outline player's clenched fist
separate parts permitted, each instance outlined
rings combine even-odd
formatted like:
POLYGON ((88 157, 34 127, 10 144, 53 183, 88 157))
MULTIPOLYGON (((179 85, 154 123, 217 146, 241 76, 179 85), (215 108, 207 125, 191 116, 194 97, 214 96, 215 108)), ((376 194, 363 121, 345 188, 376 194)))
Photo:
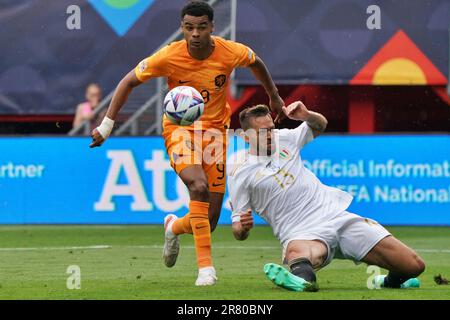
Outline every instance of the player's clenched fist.
POLYGON ((285 115, 289 118, 294 120, 305 121, 307 120, 307 118, 310 114, 309 110, 306 107, 301 101, 297 101, 292 103, 288 106, 287 107, 283 107, 283 111, 285 115))
POLYGON ((280 96, 278 95, 275 96, 270 98, 269 105, 271 110, 277 113, 276 117, 274 121, 276 123, 281 123, 286 117, 283 111, 284 103, 284 102, 280 96))
POLYGON ((97 129, 94 129, 91 134, 92 140, 93 140, 91 144, 90 143, 90 148, 98 147, 102 145, 105 140, 98 131, 97 129))
POLYGON ((248 209, 247 211, 240 214, 240 220, 241 226, 244 231, 248 231, 253 228, 254 224, 254 222, 251 209, 248 209))
POLYGON ((104 141, 108 138, 112 131, 114 124, 114 120, 110 119, 107 117, 105 117, 102 122, 101 125, 96 128, 92 131, 91 136, 93 140, 91 144, 90 143, 90 148, 98 147, 102 145, 104 141))

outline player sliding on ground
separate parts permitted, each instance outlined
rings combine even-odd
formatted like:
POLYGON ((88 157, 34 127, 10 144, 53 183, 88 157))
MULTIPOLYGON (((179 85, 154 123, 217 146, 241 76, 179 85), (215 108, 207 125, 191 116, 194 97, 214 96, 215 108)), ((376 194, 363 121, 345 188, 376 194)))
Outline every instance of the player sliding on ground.
POLYGON ((248 47, 242 44, 211 35, 214 28, 213 19, 214 11, 207 3, 200 1, 189 2, 181 11, 181 29, 184 35, 184 40, 172 43, 144 60, 119 83, 102 124, 92 132, 93 142, 90 147, 100 146, 111 133, 116 116, 133 88, 153 77, 166 77, 170 89, 182 85, 194 87, 202 94, 205 106, 203 115, 194 125, 181 127, 172 123, 164 115, 163 126, 163 136, 172 167, 187 187, 190 195, 189 212, 181 219, 170 213, 164 220, 165 240, 163 255, 166 266, 171 267, 175 264, 179 251, 179 235, 188 233, 194 236, 199 272, 196 285, 213 285, 217 279, 211 256, 211 231, 215 229, 221 210, 226 184, 226 160, 227 138, 226 130, 229 125, 231 113, 230 108, 226 101, 226 89, 231 72, 238 67, 249 67, 255 76, 263 85, 270 99, 270 107, 281 119, 284 115, 281 108, 284 104, 263 61, 248 47), (216 151, 213 161, 205 162, 202 153, 212 145, 216 151), (203 139, 206 131, 210 138, 203 139))
POLYGON ((346 211, 352 201, 352 196, 346 192, 322 184, 314 174, 303 166, 299 151, 308 143, 324 131, 327 125, 327 120, 323 115, 308 110, 302 102, 296 102, 282 109, 288 118, 305 122, 293 130, 286 129, 276 130, 267 106, 260 105, 243 110, 239 116, 245 139, 250 144, 243 160, 237 162, 229 173, 228 184, 232 209, 232 231, 237 240, 246 240, 253 225, 252 210, 269 223, 283 247, 283 263, 289 266, 290 272, 280 265, 270 263, 264 266, 264 271, 269 279, 278 286, 295 291, 314 291, 318 290, 315 270, 323 268, 335 258, 346 259, 378 266, 389 270, 389 275, 375 276, 374 285, 379 287, 402 288, 419 286, 419 280, 415 278, 423 272, 425 267, 423 260, 411 249, 391 235, 387 230, 375 221, 346 211))

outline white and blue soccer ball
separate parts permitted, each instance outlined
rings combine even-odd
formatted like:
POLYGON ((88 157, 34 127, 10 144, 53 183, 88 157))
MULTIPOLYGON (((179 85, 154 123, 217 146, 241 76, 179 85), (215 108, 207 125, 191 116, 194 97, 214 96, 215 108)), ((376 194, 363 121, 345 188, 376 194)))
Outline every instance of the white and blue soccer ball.
POLYGON ((164 102, 164 113, 171 122, 177 125, 188 126, 192 124, 202 116, 204 109, 204 101, 202 96, 195 88, 188 86, 178 86, 169 91, 165 97, 164 102))

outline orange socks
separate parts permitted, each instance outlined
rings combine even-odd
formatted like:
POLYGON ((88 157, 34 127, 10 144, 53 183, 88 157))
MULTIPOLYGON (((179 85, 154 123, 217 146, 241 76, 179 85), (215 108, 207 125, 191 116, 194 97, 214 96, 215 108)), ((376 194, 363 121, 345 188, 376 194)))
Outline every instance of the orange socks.
POLYGON ((172 226, 172 231, 175 235, 186 234, 192 234, 192 228, 190 222, 190 213, 187 213, 184 217, 176 219, 173 223, 172 226))
POLYGON ((209 208, 209 203, 191 200, 189 206, 190 212, 185 215, 185 216, 174 221, 172 225, 172 231, 175 235, 186 234, 186 233, 193 234, 196 250, 198 267, 200 268, 212 266, 211 249, 211 232, 208 214, 209 208))
MULTIPOLYGON (((211 247, 211 232, 209 220, 208 215, 209 203, 205 202, 195 201, 191 200, 189 205, 190 213, 186 216, 190 216, 190 223, 191 229, 193 233, 196 250, 198 267, 201 268, 212 266, 211 247)), ((187 217, 185 216, 183 219, 187 217)))

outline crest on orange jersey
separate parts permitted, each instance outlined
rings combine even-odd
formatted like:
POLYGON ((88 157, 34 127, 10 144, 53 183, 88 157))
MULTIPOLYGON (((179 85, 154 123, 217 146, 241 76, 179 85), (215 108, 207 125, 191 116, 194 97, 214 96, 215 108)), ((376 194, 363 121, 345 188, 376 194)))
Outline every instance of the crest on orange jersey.
POLYGON ((226 76, 225 74, 221 74, 215 77, 215 82, 216 90, 222 89, 221 88, 226 82, 226 76))

